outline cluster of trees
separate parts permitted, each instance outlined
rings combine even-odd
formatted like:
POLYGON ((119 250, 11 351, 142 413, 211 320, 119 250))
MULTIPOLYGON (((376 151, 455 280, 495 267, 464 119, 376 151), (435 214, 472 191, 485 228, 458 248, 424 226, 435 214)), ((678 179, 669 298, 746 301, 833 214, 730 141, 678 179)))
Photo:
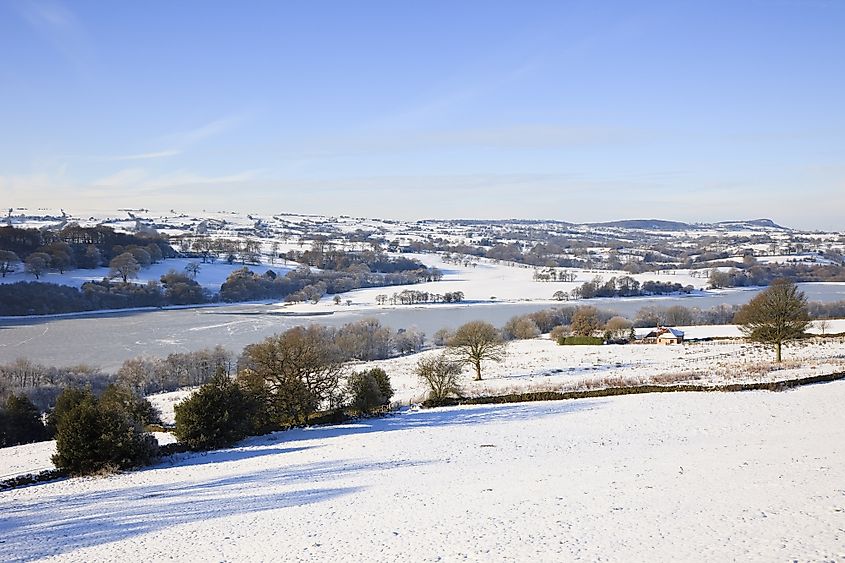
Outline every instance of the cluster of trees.
POLYGON ((612 277, 606 281, 599 276, 572 290, 571 294, 575 298, 587 299, 601 297, 623 297, 653 295, 660 295, 674 293, 691 293, 694 288, 690 285, 684 286, 679 283, 652 281, 639 282, 630 276, 612 277))
MULTIPOLYGON (((241 239, 214 238, 206 236, 192 237, 184 236, 175 241, 181 253, 186 256, 199 258, 202 263, 213 263, 220 259, 232 264, 238 261, 243 265, 248 264, 257 264, 261 262, 261 245, 258 240, 246 238, 241 239)), ((274 253, 270 256, 275 258, 274 253)))
POLYGON ((41 412, 47 411, 54 403, 64 389, 75 387, 86 387, 98 393, 105 389, 112 381, 111 377, 99 369, 84 365, 65 367, 50 367, 35 363, 26 359, 19 359, 7 364, 0 365, 0 404, 6 401, 13 395, 25 396, 34 403, 41 412))
POLYGON ((388 404, 394 393, 388 376, 382 369, 347 373, 343 354, 324 327, 312 326, 294 328, 244 348, 235 378, 220 372, 196 393, 175 407, 177 438, 192 449, 203 450, 229 445, 248 435, 260 434, 275 429, 307 424, 321 411, 337 412, 350 408, 360 414, 368 414, 388 404))
POLYGON ((127 283, 108 280, 85 282, 80 288, 43 282, 19 282, 12 284, 0 284, 0 315, 36 315, 140 307, 157 307, 201 303, 211 300, 211 296, 194 280, 185 274, 172 270, 160 277, 160 282, 150 281, 144 284, 127 283))
POLYGON ((304 265, 281 276, 270 270, 260 275, 246 268, 233 271, 221 287, 220 296, 221 300, 230 302, 289 297, 294 302, 320 299, 323 295, 341 293, 360 288, 410 284, 419 282, 420 278, 416 270, 397 273, 379 274, 353 268, 353 271, 314 271, 304 265))
POLYGON ((710 271, 708 281, 710 288, 721 288, 755 286, 765 286, 780 278, 787 278, 797 282, 838 282, 845 281, 845 267, 838 264, 821 265, 817 264, 785 263, 783 264, 758 264, 746 269, 742 269, 735 267, 725 270, 714 268, 710 271))
POLYGON ((533 278, 534 281, 549 282, 574 282, 577 277, 575 273, 564 270, 560 271, 554 268, 549 268, 542 270, 538 269, 534 271, 533 278))
POLYGON ((392 304, 410 305, 424 303, 461 303, 464 299, 464 293, 460 291, 448 292, 441 294, 410 290, 403 290, 402 292, 396 293, 389 297, 386 295, 380 295, 376 297, 377 303, 382 304, 389 301, 392 304))
POLYGON ((184 353, 173 353, 164 358, 144 357, 136 357, 125 361, 115 374, 115 381, 141 395, 153 393, 171 391, 184 387, 201 385, 209 381, 217 374, 222 373, 226 375, 230 374, 235 370, 236 361, 231 353, 219 345, 213 348, 184 353))
MULTIPOLYGON (((478 257, 470 254, 457 253, 453 254, 449 252, 446 252, 442 254, 441 258, 444 263, 449 263, 457 265, 461 265, 464 267, 477 267, 478 263, 478 257)), ((482 251, 479 255, 483 255, 482 251)))
POLYGON ((58 395, 52 408, 43 416, 42 411, 24 395, 11 395, 0 409, 0 447, 29 443, 56 438, 56 454, 51 458, 57 469, 73 475, 81 475, 129 468, 147 464, 158 454, 157 440, 143 431, 146 425, 160 422, 158 413, 147 400, 119 386, 109 385, 98 394, 85 387, 68 387, 58 395))
MULTIPOLYGON (((388 404, 393 392, 388 375, 380 368, 348 373, 346 342, 354 333, 364 359, 384 352, 383 340, 377 336, 384 330, 375 320, 346 326, 338 332, 321 326, 296 327, 244 348, 234 377, 221 372, 187 400, 176 407, 176 434, 180 441, 195 449, 206 449, 228 445, 246 436, 274 429, 306 424, 320 414, 351 408, 358 413, 370 413, 388 404)), ((500 332, 489 323, 477 321, 465 324, 449 335, 447 352, 439 358, 421 360, 415 372, 428 384, 432 398, 441 398, 458 391, 457 380, 463 365, 471 365, 477 380, 481 379, 483 362, 502 360, 505 352, 505 343, 500 332)))
POLYGON ((325 270, 340 271, 347 271, 351 268, 364 271, 384 274, 406 272, 414 272, 425 281, 438 281, 443 275, 435 268, 429 269, 417 260, 404 257, 391 257, 381 252, 371 251, 352 252, 332 248, 328 241, 322 240, 315 240, 310 250, 302 251, 291 251, 286 254, 286 259, 325 270))
MULTIPOLYGON (((184 353, 173 353, 164 358, 146 357, 136 357, 125 361, 114 376, 116 382, 138 393, 143 394, 171 391, 188 386, 197 386, 207 383, 217 375, 232 376, 243 369, 247 361, 244 355, 239 359, 221 346, 208 349, 184 353)), ((321 327, 312 331, 311 336, 314 340, 318 336, 326 342, 324 349, 341 362, 378 360, 417 352, 423 349, 425 342, 425 334, 414 329, 402 329, 396 330, 382 326, 377 319, 364 319, 338 327, 321 327)))
POLYGON ((133 234, 120 232, 106 226, 87 227, 71 224, 58 230, 23 229, 12 226, 0 226, 0 274, 4 277, 9 273, 23 269, 38 279, 45 273, 52 270, 63 272, 68 269, 77 268, 93 269, 107 263, 118 255, 129 253, 143 266, 176 255, 167 239, 153 232, 145 232, 133 234))

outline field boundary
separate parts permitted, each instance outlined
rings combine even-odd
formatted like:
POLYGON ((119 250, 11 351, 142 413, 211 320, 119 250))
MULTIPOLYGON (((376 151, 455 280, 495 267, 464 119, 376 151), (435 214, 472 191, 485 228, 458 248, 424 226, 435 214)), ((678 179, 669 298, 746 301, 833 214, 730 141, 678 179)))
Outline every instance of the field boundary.
POLYGON ((438 401, 427 400, 422 403, 422 407, 431 408, 447 406, 497 404, 578 399, 606 397, 652 393, 691 392, 735 392, 763 390, 777 392, 807 385, 845 380, 845 371, 836 373, 777 381, 711 385, 695 384, 659 385, 649 384, 563 392, 545 391, 474 397, 465 397, 449 398, 438 401))

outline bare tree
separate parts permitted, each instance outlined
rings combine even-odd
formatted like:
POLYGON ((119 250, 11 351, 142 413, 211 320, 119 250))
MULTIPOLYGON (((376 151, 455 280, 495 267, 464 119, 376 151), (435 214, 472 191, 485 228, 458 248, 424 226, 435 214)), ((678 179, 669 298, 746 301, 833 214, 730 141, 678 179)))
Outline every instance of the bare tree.
POLYGON ((528 316, 514 316, 503 326, 502 333, 504 340, 525 339, 532 339, 540 335, 541 332, 536 322, 528 316))
POLYGON ((25 260, 25 270, 35 276, 37 281, 43 273, 47 271, 50 265, 50 257, 48 254, 41 252, 33 252, 25 260))
POLYGON ((760 293, 740 309, 735 318, 736 323, 749 340, 774 346, 776 354, 776 362, 781 362, 781 349, 784 342, 801 337, 810 323, 805 294, 799 290, 795 284, 787 279, 782 278, 774 281, 767 289, 760 293))
POLYGON ((200 264, 192 261, 187 264, 184 269, 189 274, 192 279, 196 279, 197 276, 201 268, 200 264))
POLYGON ((448 344, 452 354, 462 362, 471 364, 476 372, 475 381, 482 380, 482 362, 486 360, 495 361, 500 361, 505 357, 506 345, 499 331, 492 324, 481 321, 472 321, 458 328, 448 344))
POLYGON ((140 270, 140 265, 133 254, 129 252, 125 252, 112 259, 109 264, 110 274, 113 277, 120 277, 125 284, 129 278, 135 278, 140 270))
POLYGON ((17 266, 20 262, 20 259, 17 254, 11 251, 0 250, 0 274, 5 278, 7 273, 11 273, 17 270, 17 266))
POLYGON ((830 328, 830 322, 826 319, 821 319, 815 322, 815 327, 819 330, 821 335, 825 336, 827 332, 830 328))
POLYGON ((614 316, 608 320, 605 326, 605 330, 610 334, 611 339, 616 340, 620 340, 626 338, 629 334, 633 326, 632 322, 625 318, 620 316, 614 316))
POLYGON ((460 394, 460 389, 458 383, 458 377, 461 372, 461 364, 452 360, 445 352, 438 355, 419 359, 413 373, 426 384, 429 391, 429 400, 440 401, 453 394, 460 394))

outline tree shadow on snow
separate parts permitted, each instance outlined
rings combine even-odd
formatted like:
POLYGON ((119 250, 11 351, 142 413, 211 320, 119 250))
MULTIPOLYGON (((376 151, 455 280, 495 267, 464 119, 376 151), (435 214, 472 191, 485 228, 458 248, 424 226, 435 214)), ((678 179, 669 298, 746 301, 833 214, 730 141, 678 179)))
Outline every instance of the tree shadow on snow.
MULTIPOLYGON (((51 494, 44 490, 44 496, 3 504, 0 520, 0 561, 27 560, 65 554, 79 549, 101 545, 163 530, 178 525, 326 501, 363 490, 359 487, 320 486, 341 477, 368 471, 384 471, 428 462, 397 461, 368 463, 357 461, 332 460, 324 462, 285 466, 259 471, 241 472, 211 479, 191 472, 184 480, 144 486, 126 486, 128 482, 138 481, 139 474, 115 476, 95 483, 91 492, 76 490, 51 494)), ((160 465, 147 471, 170 471, 178 469, 160 465)), ((279 448, 270 448, 264 455, 279 454, 279 448)), ((186 460, 178 465, 196 465, 186 460)))
POLYGON ((189 466, 195 466, 245 460, 260 457, 290 453, 311 449, 317 446, 304 446, 300 447, 280 448, 276 447, 270 448, 231 448, 201 452, 195 452, 176 454, 163 458, 159 464, 146 468, 142 468, 140 472, 161 467, 176 466, 182 467, 189 466))

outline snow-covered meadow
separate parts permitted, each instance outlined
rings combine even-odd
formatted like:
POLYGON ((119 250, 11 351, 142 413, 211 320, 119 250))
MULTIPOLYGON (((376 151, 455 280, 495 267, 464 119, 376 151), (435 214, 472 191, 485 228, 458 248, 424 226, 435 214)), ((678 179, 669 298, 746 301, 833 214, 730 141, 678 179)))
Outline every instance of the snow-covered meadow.
POLYGON ((0 560, 124 561, 195 560, 242 561, 373 561, 766 560, 837 561, 845 557, 845 382, 834 382, 777 393, 675 393, 540 403, 402 411, 394 416, 342 425, 296 430, 248 439, 236 448, 203 454, 182 454, 145 470, 100 478, 66 479, 0 493, 0 560))
MULTIPOLYGON (((829 338, 797 342, 784 346, 784 363, 774 364, 772 351, 761 346, 734 340, 689 343, 682 345, 645 345, 561 346, 546 338, 510 342, 503 362, 485 362, 482 381, 473 381, 474 374, 466 366, 460 380, 462 391, 467 397, 536 391, 568 391, 602 387, 648 384, 702 383, 711 384, 782 380, 845 371, 845 338, 829 338)), ((439 348, 418 354, 354 365, 354 370, 380 366, 389 374, 396 393, 394 400, 403 405, 425 399, 426 389, 413 373, 420 358, 441 353, 439 348)))

